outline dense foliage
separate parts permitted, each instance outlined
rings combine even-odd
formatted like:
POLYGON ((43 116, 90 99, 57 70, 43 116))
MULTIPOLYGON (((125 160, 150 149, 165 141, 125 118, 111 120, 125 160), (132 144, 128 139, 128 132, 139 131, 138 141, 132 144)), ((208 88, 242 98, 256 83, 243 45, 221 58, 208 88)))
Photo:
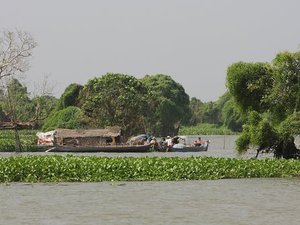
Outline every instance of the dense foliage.
POLYGON ((6 122, 10 122, 13 127, 13 124, 29 123, 35 128, 42 126, 44 119, 48 117, 51 112, 56 108, 57 103, 57 99, 53 96, 47 95, 34 96, 33 98, 30 97, 30 93, 27 91, 27 87, 18 80, 14 78, 8 82, 6 91, 8 91, 10 98, 4 91, 0 92, 0 121, 6 122))
MULTIPOLYGON (((211 124, 215 127, 227 128, 234 132, 239 132, 242 130, 242 126, 246 120, 246 116, 241 113, 237 104, 236 105, 232 96, 229 92, 224 93, 217 101, 213 102, 208 102, 204 103, 200 100, 196 98, 191 98, 190 105, 191 114, 188 125, 190 126, 191 130, 196 130, 204 124, 211 124)), ((220 132, 219 130, 214 134, 219 134, 220 132)))
POLYGON ((121 74, 115 74, 109 73, 98 78, 95 78, 89 81, 82 91, 82 100, 83 104, 82 107, 85 115, 92 119, 94 125, 101 127, 110 126, 121 126, 125 135, 130 136, 130 135, 145 131, 144 118, 147 114, 148 110, 147 104, 148 94, 148 90, 141 81, 132 76, 121 74))
POLYGON ((43 126, 43 130, 46 131, 53 130, 57 128, 61 128, 74 129, 82 128, 83 124, 83 113, 81 109, 72 105, 61 110, 56 111, 51 114, 46 120, 43 126))
POLYGON ((259 160, 246 160, 226 158, 199 157, 183 158, 161 158, 157 157, 135 158, 130 158, 84 157, 69 156, 38 156, 12 157, 0 158, 0 182, 88 182, 111 181, 169 181, 211 179, 238 178, 281 177, 298 177, 300 174, 300 161, 288 160, 275 160, 271 159, 259 160))
POLYGON ((182 126, 179 132, 180 135, 226 135, 235 134, 234 132, 227 128, 223 126, 220 126, 216 124, 210 124, 204 123, 194 126, 182 126))
POLYGON ((268 100, 273 117, 276 122, 280 122, 285 119, 293 113, 300 111, 300 52, 293 53, 287 52, 283 52, 278 54, 272 62, 274 69, 273 77, 274 81, 270 95, 268 96, 268 100))
POLYGON ((149 113, 148 117, 146 119, 148 131, 156 135, 163 136, 172 135, 176 135, 181 124, 184 124, 189 119, 191 115, 189 107, 189 97, 186 93, 183 87, 178 83, 174 81, 171 77, 166 75, 158 74, 159 75, 148 76, 150 75, 145 76, 142 80, 143 84, 147 87, 150 93, 149 99, 147 101, 149 113))
POLYGON ((227 74, 227 86, 231 94, 235 99, 238 104, 243 111, 251 110, 262 111, 266 110, 268 105, 266 105, 264 100, 269 93, 273 83, 272 75, 272 71, 268 63, 250 63, 238 62, 228 67, 227 74))
MULTIPOLYGON (((37 135, 36 137, 37 130, 20 130, 19 133, 21 145, 21 150, 24 151, 30 151, 30 152, 34 151, 38 151, 36 144, 37 142, 37 135)), ((15 151, 15 134, 13 130, 1 130, 0 133, 0 152, 11 152, 15 151)))
POLYGON ((30 119, 34 116, 35 111, 33 107, 33 104, 30 98, 29 99, 29 94, 26 87, 22 84, 17 79, 13 78, 8 81, 7 86, 7 90, 5 91, 0 92, 0 104, 3 112, 6 116, 7 117, 7 121, 11 121, 13 120, 12 116, 17 121, 26 121, 30 119), (8 92, 10 97, 8 99, 8 92))
POLYGON ((80 99, 79 98, 80 92, 83 88, 83 86, 75 83, 72 83, 66 88, 64 92, 61 96, 59 100, 58 107, 59 110, 65 108, 69 106, 79 106, 80 99))
POLYGON ((227 79, 227 86, 230 93, 233 97, 236 105, 238 105, 242 112, 245 116, 250 115, 246 123, 243 128, 243 132, 237 141, 237 151, 244 152, 250 147, 255 147, 258 152, 262 150, 274 150, 275 156, 287 158, 296 157, 300 154, 300 150, 295 147, 294 140, 294 136, 300 134, 300 106, 299 102, 300 96, 300 52, 295 53, 283 52, 277 55, 271 63, 237 63, 232 65, 228 68, 227 79))
POLYGON ((204 117, 205 111, 204 107, 205 103, 204 104, 201 100, 194 97, 193 96, 190 100, 189 106, 191 111, 191 117, 189 119, 189 124, 187 125, 192 125, 192 126, 197 124, 205 122, 204 121, 204 117))

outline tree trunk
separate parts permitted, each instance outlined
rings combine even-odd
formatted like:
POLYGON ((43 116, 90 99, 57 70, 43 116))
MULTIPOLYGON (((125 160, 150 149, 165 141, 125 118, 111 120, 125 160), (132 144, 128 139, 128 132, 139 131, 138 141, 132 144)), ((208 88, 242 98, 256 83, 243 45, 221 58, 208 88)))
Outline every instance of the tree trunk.
POLYGON ((257 159, 260 152, 259 148, 258 150, 257 148, 257 152, 255 158, 256 159, 257 159))
POLYGON ((17 127, 14 128, 15 136, 15 148, 16 152, 21 152, 22 148, 20 140, 19 133, 17 127))

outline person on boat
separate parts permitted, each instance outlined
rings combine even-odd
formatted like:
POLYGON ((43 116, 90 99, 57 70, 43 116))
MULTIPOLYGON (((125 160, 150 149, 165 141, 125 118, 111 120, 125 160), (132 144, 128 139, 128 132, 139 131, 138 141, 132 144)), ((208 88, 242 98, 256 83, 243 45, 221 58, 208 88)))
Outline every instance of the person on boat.
POLYGON ((167 145, 166 138, 164 137, 162 137, 158 144, 158 150, 163 151, 165 151, 167 149, 167 145))
POLYGON ((206 143, 205 142, 205 141, 202 140, 201 137, 197 137, 199 138, 193 142, 195 143, 192 143, 196 146, 200 146, 206 143))
POLYGON ((173 139, 169 136, 167 136, 166 141, 166 151, 170 151, 173 145, 173 139))
POLYGON ((172 138, 172 143, 173 145, 178 144, 179 144, 179 139, 182 139, 178 136, 176 136, 172 138))
POLYGON ((151 142, 150 140, 150 144, 152 144, 154 150, 158 150, 158 143, 155 137, 152 137, 151 142))

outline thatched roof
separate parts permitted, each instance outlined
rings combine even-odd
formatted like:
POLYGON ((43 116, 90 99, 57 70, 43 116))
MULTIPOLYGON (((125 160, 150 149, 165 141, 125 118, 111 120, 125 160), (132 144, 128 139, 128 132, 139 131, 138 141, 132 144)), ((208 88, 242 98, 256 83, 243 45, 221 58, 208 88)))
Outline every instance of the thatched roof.
POLYGON ((16 129, 14 128, 23 129, 32 129, 36 127, 36 124, 33 122, 18 122, 14 123, 10 122, 0 121, 0 129, 16 129))
POLYGON ((100 129, 85 129, 87 130, 81 129, 56 129, 55 136, 57 138, 64 138, 71 137, 69 138, 88 137, 116 137, 121 135, 121 129, 118 127, 108 127, 110 128, 100 129))

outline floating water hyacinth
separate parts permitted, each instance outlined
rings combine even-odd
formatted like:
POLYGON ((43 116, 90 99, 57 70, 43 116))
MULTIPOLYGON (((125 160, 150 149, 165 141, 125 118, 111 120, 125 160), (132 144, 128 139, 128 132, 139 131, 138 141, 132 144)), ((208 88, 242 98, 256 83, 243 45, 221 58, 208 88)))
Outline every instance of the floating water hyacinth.
POLYGON ((130 157, 118 158, 114 158, 90 156, 59 156, 21 156, 0 158, 0 182, 90 182, 113 181, 179 181, 186 180, 217 179, 242 178, 291 177, 296 177, 300 175, 300 161, 294 160, 278 160, 274 159, 254 160, 247 160, 227 158, 200 157, 180 158, 176 157, 172 158, 151 157, 137 158, 130 157))

